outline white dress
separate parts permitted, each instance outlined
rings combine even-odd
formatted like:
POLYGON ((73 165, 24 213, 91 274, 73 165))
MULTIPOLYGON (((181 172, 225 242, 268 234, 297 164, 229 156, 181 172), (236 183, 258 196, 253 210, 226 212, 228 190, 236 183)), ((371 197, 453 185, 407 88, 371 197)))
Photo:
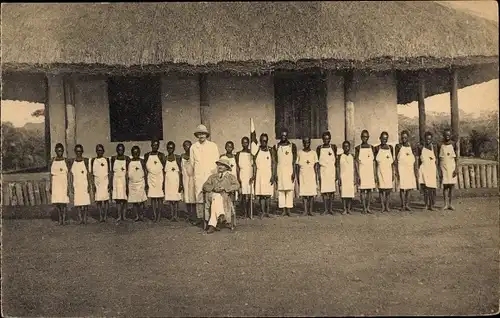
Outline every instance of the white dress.
POLYGON ((410 146, 404 146, 402 145, 398 153, 397 159, 399 180, 399 190, 405 190, 416 189, 416 182, 414 166, 415 162, 415 157, 410 146))
POLYGON ((320 185, 320 193, 331 193, 336 191, 336 157, 334 152, 331 147, 325 148, 321 147, 320 150, 319 162, 320 168, 320 178, 321 176, 320 185))
POLYGON ((71 172, 73 177, 74 201, 74 206, 83 206, 90 205, 90 195, 88 191, 88 172, 87 168, 85 164, 85 160, 80 161, 74 161, 71 168, 71 172))
POLYGON ((113 181, 112 198, 114 200, 127 200, 126 187, 126 160, 121 160, 115 159, 113 166, 113 178, 112 183, 113 181))
POLYGON ((163 165, 159 158, 158 154, 152 154, 150 153, 147 160, 146 164, 146 168, 148 172, 147 176, 148 180, 148 197, 153 198, 164 198, 163 187, 164 178, 163 173, 163 165))
POLYGON ((187 160, 182 156, 181 167, 182 168, 183 186, 184 190, 183 195, 183 199, 185 203, 190 204, 196 203, 196 197, 194 183, 194 171, 192 166, 189 160, 187 160))
POLYGON ((378 188, 386 190, 393 189, 393 172, 392 165, 394 161, 391 149, 384 149, 379 147, 379 149, 376 157, 377 165, 378 188))
POLYGON ((164 171, 165 175, 165 201, 180 201, 182 196, 179 191, 180 179, 180 170, 176 160, 170 161, 166 160, 164 171))
POLYGON ((260 196, 273 196, 274 192, 274 185, 270 182, 272 175, 272 164, 271 153, 269 150, 265 151, 261 149, 259 149, 256 155, 255 160, 256 170, 255 191, 255 195, 260 196))
POLYGON ((298 152, 297 160, 297 164, 299 167, 299 196, 317 196, 317 187, 315 165, 318 161, 317 154, 315 151, 311 150, 307 152, 302 150, 298 152))
POLYGON ((452 185, 456 184, 457 180, 457 176, 453 177, 453 174, 456 168, 456 161, 455 163, 456 154, 454 149, 453 144, 442 144, 440 150, 439 156, 440 162, 440 167, 442 174, 442 182, 444 185, 448 184, 452 184, 452 185))
POLYGON ((145 176, 143 168, 140 160, 135 161, 130 161, 128 169, 128 181, 129 179, 128 186, 129 190, 128 201, 130 203, 141 203, 147 201, 147 196, 145 190, 145 176))
POLYGON ((252 185, 250 184, 250 180, 253 174, 253 157, 251 153, 245 152, 239 152, 238 159, 238 166, 240 170, 241 188, 241 193, 247 195, 251 194, 252 185))
POLYGON ((107 158, 101 157, 103 158, 94 158, 91 168, 95 186, 96 190, 95 195, 95 201, 109 201, 109 190, 108 192, 109 184, 109 171, 108 162, 107 158))
POLYGON ((65 160, 52 160, 51 171, 52 180, 51 187, 51 204, 65 204, 69 203, 68 190, 68 168, 65 160))
POLYGON ((340 173, 340 178, 341 182, 340 193, 342 198, 355 198, 355 191, 354 168, 354 157, 350 154, 346 155, 345 153, 341 154, 339 159, 340 173))
POLYGON ((292 144, 287 145, 283 145, 277 146, 277 152, 278 162, 277 167, 278 187, 278 191, 293 191, 295 186, 295 185, 291 178, 293 171, 295 163, 293 159, 292 148, 292 144))
POLYGON ((194 176, 196 200, 196 203, 204 203, 203 191, 202 191, 204 183, 205 183, 210 175, 217 172, 216 162, 219 158, 219 153, 218 148, 216 144, 208 140, 201 144, 197 142, 192 145, 190 149, 190 161, 194 169, 194 176))
POLYGON ((371 147, 367 148, 362 148, 360 145, 359 150, 358 161, 359 169, 358 173, 359 173, 360 182, 359 189, 363 190, 367 189, 370 190, 375 188, 374 169, 374 156, 373 151, 371 147))
POLYGON ((434 148, 430 150, 424 147, 423 148, 420 156, 421 164, 419 168, 419 184, 423 184, 427 187, 432 188, 437 188, 437 176, 436 157, 434 152, 434 148))

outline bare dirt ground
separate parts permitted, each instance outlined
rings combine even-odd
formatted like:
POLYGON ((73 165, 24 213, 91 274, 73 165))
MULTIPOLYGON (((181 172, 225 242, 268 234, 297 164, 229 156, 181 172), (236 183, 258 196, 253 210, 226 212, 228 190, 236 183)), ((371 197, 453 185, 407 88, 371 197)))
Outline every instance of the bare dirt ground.
POLYGON ((430 211, 416 210, 412 213, 395 211, 388 214, 362 215, 358 212, 348 216, 278 217, 261 220, 239 220, 235 233, 224 230, 208 236, 186 223, 124 223, 119 225, 115 223, 59 226, 49 219, 3 221, 3 282, 3 315, 16 316, 210 316, 425 315, 466 315, 495 313, 499 307, 499 197, 457 199, 455 211, 430 211))

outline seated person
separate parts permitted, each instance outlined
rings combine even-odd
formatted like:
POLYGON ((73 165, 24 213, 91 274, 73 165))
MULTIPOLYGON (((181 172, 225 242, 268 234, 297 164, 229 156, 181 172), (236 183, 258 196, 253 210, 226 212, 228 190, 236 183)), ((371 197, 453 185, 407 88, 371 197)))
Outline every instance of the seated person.
POLYGON ((208 219, 208 228, 207 233, 211 233, 215 232, 218 221, 222 222, 225 220, 229 225, 231 221, 233 206, 233 201, 232 194, 239 189, 239 184, 237 179, 234 175, 230 173, 231 169, 231 165, 228 159, 222 158, 216 162, 217 166, 217 172, 209 177, 203 186, 203 190, 205 193, 205 219, 208 219))

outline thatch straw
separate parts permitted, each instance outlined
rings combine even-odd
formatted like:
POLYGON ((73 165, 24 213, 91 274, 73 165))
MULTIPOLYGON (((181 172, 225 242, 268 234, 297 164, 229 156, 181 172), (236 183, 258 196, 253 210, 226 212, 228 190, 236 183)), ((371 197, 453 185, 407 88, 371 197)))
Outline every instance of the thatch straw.
POLYGON ((463 60, 465 64, 484 63, 487 58, 498 57, 498 27, 495 23, 431 2, 371 2, 340 1, 336 2, 274 2, 154 3, 88 4, 3 4, 2 9, 2 51, 4 68, 32 67, 45 68, 57 65, 131 66, 156 67, 165 65, 208 66, 252 63, 246 70, 264 70, 275 67, 275 63, 287 61, 293 65, 301 61, 312 66, 336 68, 344 62, 345 66, 362 66, 369 61, 377 61, 379 67, 404 69, 410 63, 414 69, 424 57, 440 62, 440 66, 452 65, 454 60, 463 60))

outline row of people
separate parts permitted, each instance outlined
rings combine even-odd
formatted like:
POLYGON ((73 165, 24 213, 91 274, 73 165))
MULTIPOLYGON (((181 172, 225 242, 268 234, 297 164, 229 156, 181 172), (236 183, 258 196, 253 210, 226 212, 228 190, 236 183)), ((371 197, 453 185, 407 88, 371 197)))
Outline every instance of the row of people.
POLYGON ((60 216, 59 222, 63 224, 70 193, 74 193, 74 201, 81 222, 86 222, 86 206, 90 205, 90 196, 92 192, 100 212, 100 220, 105 222, 111 197, 119 205, 119 220, 123 219, 127 202, 133 205, 137 221, 142 218, 141 212, 144 202, 150 197, 155 220, 159 220, 161 208, 165 200, 171 205, 174 219, 178 216, 178 202, 182 200, 186 203, 189 213, 196 211, 199 219, 203 219, 205 212, 203 203, 207 200, 203 186, 215 171, 212 167, 217 160, 227 163, 229 173, 238 181, 238 188, 231 198, 240 200, 244 213, 248 215, 251 193, 257 197, 261 208, 261 215, 269 215, 271 198, 277 189, 278 195, 278 205, 284 215, 290 215, 296 193, 304 199, 305 214, 312 214, 313 198, 319 193, 323 196, 324 212, 333 214, 334 195, 338 186, 343 203, 343 214, 351 213, 355 191, 359 190, 364 213, 371 213, 370 205, 372 189, 379 188, 383 211, 388 211, 390 193, 397 181, 400 190, 401 208, 409 211, 409 193, 419 182, 424 193, 424 201, 428 209, 433 209, 438 177, 444 185, 445 199, 445 208, 453 209, 451 202, 451 192, 456 180, 457 158, 456 145, 452 142, 450 130, 444 130, 442 145, 434 146, 432 133, 425 133, 425 144, 414 149, 408 142, 408 131, 401 132, 401 142, 394 148, 387 143, 389 135, 384 131, 380 136, 380 144, 375 147, 370 144, 368 131, 364 130, 361 135, 361 144, 355 147, 354 156, 349 141, 343 142, 341 152, 332 143, 329 131, 322 134, 323 144, 312 152, 310 138, 302 139, 303 149, 298 151, 294 143, 288 141, 288 131, 282 130, 278 144, 270 148, 267 134, 262 134, 256 151, 251 152, 249 137, 242 137, 242 150, 234 154, 234 142, 228 141, 225 146, 226 152, 221 156, 212 142, 212 153, 217 152, 218 159, 199 151, 207 143, 208 131, 202 128, 194 132, 198 140, 193 150, 191 142, 187 140, 183 143, 184 154, 175 155, 175 142, 167 142, 167 155, 160 152, 160 141, 155 139, 151 143, 151 151, 140 157, 140 147, 134 146, 131 151, 132 157, 126 157, 124 144, 117 144, 116 154, 109 158, 104 157, 104 146, 96 145, 96 156, 90 160, 83 157, 83 148, 80 144, 75 147, 75 158, 70 160, 63 157, 64 149, 62 143, 55 146, 56 155, 51 162, 51 181, 52 203, 56 205, 60 216), (197 169, 202 162, 208 163, 207 169, 197 169), (295 182, 299 188, 295 194, 295 182), (197 207, 203 205, 201 211, 197 207))

